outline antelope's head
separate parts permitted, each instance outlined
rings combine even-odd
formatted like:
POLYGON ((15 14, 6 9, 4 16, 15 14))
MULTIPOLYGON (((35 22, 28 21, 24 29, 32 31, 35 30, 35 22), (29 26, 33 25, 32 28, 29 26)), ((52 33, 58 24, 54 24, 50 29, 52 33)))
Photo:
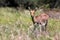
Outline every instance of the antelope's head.
POLYGON ((35 10, 30 10, 30 15, 33 16, 34 16, 35 10))

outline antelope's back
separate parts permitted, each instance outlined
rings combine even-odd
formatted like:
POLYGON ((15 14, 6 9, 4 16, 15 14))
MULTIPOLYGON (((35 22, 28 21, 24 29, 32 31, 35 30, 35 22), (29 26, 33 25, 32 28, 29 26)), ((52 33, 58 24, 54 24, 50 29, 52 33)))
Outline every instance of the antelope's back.
POLYGON ((47 14, 43 13, 41 15, 42 20, 43 19, 48 19, 49 17, 47 14))

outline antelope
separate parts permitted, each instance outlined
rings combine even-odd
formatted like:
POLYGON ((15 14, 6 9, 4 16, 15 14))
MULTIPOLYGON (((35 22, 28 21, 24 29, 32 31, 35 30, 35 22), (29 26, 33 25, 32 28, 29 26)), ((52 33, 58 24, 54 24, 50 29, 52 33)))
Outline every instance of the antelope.
POLYGON ((32 21, 34 25, 34 31, 36 29, 36 25, 34 24, 38 24, 40 28, 40 31, 46 31, 46 27, 48 22, 48 17, 49 17, 46 13, 42 13, 36 16, 33 14, 35 14, 35 10, 30 10, 30 14, 32 19, 32 21))

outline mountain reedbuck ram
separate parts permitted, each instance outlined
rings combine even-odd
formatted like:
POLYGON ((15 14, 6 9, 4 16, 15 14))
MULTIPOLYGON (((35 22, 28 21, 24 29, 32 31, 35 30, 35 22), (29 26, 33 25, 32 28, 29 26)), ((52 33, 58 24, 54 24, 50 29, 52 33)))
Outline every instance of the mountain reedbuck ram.
POLYGON ((40 31, 40 32, 45 31, 46 31, 46 27, 48 22, 48 18, 49 16, 45 13, 44 12, 40 14, 37 16, 33 15, 35 14, 35 10, 30 10, 30 14, 32 19, 33 25, 34 23, 34 27, 33 31, 37 28, 36 25, 36 24, 39 25, 40 31))

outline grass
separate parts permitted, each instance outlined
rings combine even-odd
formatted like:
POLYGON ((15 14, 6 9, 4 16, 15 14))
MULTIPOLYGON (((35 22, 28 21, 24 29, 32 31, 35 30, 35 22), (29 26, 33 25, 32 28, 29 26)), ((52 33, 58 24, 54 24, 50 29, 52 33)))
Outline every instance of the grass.
MULTIPOLYGON (((32 36, 34 35, 30 34, 31 30, 29 32, 29 28, 32 28, 32 22, 31 17, 29 13, 30 12, 26 10, 22 11, 18 10, 19 11, 15 10, 17 9, 11 8, 5 7, 7 8, 0 8, 0 40, 33 40, 37 40, 34 36, 34 39, 33 38, 32 36), (28 33, 29 33, 29 34, 28 35, 28 33), (29 37, 29 35, 30 35, 30 36, 29 37)), ((48 22, 47 31, 49 32, 49 36, 52 37, 53 37, 53 36, 57 31, 57 33, 60 32, 60 20, 58 19, 51 19, 49 18, 48 22)), ((42 35, 41 37, 38 37, 38 40, 50 40, 52 39, 47 38, 42 35)), ((35 12, 38 13, 39 13, 39 11, 35 12)))
POLYGON ((58 32, 60 32, 59 29, 60 31, 60 19, 49 19, 48 25, 48 29, 51 36, 55 33, 58 32))

